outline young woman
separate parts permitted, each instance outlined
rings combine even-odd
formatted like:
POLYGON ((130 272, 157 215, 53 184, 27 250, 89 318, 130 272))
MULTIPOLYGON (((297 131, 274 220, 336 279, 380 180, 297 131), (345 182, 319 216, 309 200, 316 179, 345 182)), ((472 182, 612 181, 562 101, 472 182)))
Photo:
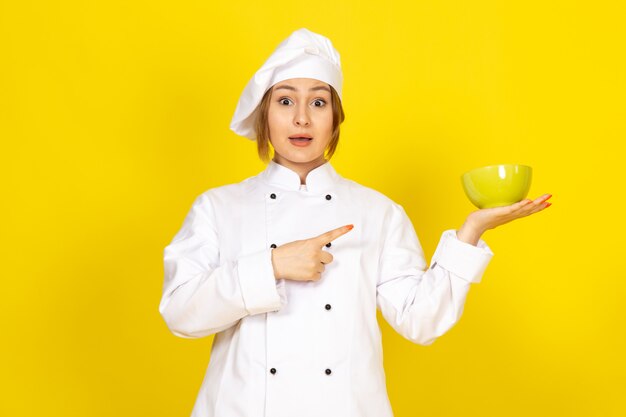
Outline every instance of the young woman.
POLYGON ((283 41, 244 89, 230 127, 238 134, 257 140, 259 156, 267 161, 271 143, 274 154, 263 172, 242 182, 211 189, 198 196, 178 233, 164 251, 165 279, 160 311, 173 334, 192 339, 214 334, 210 362, 193 411, 194 417, 349 417, 389 417, 393 415, 386 391, 380 330, 376 318, 377 308, 396 331, 414 343, 429 345, 459 321, 470 285, 479 282, 493 254, 481 237, 486 230, 545 209, 549 195, 503 207, 474 211, 459 230, 444 231, 431 262, 427 264, 415 231, 403 208, 382 194, 340 176, 328 162, 337 146, 339 127, 344 118, 341 102, 342 77, 338 53, 327 38, 302 28, 283 41))

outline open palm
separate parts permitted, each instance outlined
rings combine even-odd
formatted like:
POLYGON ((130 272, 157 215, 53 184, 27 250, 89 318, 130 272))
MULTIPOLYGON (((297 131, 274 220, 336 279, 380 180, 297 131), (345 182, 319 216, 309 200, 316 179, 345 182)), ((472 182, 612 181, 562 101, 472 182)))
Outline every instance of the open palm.
POLYGON ((473 225, 483 232, 494 228, 519 218, 525 217, 543 210, 552 204, 546 201, 553 195, 545 194, 534 200, 526 199, 508 206, 481 209, 470 213, 466 221, 473 225))

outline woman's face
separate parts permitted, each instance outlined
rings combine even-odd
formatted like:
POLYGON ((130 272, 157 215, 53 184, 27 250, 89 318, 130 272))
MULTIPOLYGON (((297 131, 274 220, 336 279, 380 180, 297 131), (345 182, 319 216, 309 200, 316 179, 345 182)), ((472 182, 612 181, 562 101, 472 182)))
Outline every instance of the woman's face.
POLYGON ((274 161, 288 167, 311 165, 318 165, 325 162, 324 153, 331 140, 333 127, 333 114, 330 88, 328 84, 315 79, 305 78, 294 78, 276 83, 273 87, 268 113, 269 139, 275 150, 274 161), (298 139, 300 136, 307 139, 298 139))

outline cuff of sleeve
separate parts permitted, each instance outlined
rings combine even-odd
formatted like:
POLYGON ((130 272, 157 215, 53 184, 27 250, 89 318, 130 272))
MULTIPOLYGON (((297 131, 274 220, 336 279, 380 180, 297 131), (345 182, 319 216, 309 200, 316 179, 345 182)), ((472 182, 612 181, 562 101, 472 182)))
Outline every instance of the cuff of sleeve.
POLYGON ((280 310, 285 301, 284 283, 280 283, 275 279, 273 268, 271 261, 271 249, 267 249, 250 255, 245 256, 239 259, 238 264, 238 277, 246 310, 252 315, 267 312, 280 310))
POLYGON ((479 283, 494 253, 481 238, 476 246, 470 244, 459 240, 456 235, 456 230, 446 230, 442 235, 440 242, 435 252, 431 268, 436 264, 465 280, 471 283, 479 283))

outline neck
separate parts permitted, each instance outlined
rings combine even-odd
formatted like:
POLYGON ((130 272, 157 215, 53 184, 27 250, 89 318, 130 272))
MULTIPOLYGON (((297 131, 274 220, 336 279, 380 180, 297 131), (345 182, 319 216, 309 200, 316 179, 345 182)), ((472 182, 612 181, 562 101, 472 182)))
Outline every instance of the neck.
POLYGON ((295 172, 299 175, 301 184, 306 184, 306 178, 309 172, 327 162, 327 161, 323 156, 318 159, 309 162, 303 163, 295 163, 287 160, 275 154, 273 161, 277 163, 290 169, 295 172))

